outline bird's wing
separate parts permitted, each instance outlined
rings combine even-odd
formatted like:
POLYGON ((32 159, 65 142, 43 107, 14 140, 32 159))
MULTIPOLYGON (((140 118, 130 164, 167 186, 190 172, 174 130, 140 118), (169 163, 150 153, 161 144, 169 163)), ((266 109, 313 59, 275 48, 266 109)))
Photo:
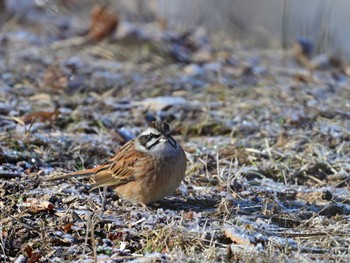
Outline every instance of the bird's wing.
POLYGON ((134 140, 131 140, 120 149, 115 156, 108 161, 102 165, 96 168, 95 173, 95 182, 92 186, 92 190, 93 189, 105 186, 116 187, 127 183, 136 179, 135 174, 135 169, 145 158, 145 153, 135 150, 134 144, 134 140))

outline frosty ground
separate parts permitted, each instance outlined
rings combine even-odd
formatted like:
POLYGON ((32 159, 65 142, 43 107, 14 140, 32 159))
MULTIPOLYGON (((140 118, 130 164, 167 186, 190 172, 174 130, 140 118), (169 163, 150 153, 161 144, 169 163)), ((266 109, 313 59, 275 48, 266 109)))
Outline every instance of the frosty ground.
POLYGON ((330 59, 312 69, 299 61, 292 50, 271 50, 247 49, 237 40, 228 39, 225 35, 213 36, 200 29, 184 32, 166 31, 157 24, 135 25, 122 21, 118 29, 124 36, 115 35, 93 44, 67 45, 61 40, 75 37, 89 17, 53 17, 36 10, 4 25, 1 32, 0 63, 0 256, 5 261, 29 259, 57 262, 76 261, 92 262, 96 259, 113 262, 130 261, 190 261, 307 262, 312 261, 349 262, 350 201, 349 197, 350 109, 350 83, 345 62, 331 64, 330 59), (145 208, 119 199, 108 189, 89 191, 87 180, 72 179, 67 181, 45 182, 45 178, 61 173, 96 166, 111 157, 125 142, 138 134, 153 116, 169 122, 175 136, 186 152, 188 159, 186 178, 175 194, 145 208))

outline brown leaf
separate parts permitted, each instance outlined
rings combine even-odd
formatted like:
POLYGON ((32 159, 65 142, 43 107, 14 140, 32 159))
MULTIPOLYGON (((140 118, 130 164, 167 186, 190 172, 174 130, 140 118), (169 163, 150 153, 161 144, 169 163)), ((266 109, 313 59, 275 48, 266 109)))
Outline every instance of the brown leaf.
POLYGON ((28 257, 31 257, 32 253, 33 250, 31 246, 27 246, 27 248, 26 246, 24 250, 28 257))
POLYGON ((113 33, 116 29, 118 25, 119 21, 118 17, 115 12, 112 11, 108 9, 108 6, 104 6, 97 4, 93 7, 93 8, 91 12, 91 22, 90 26, 89 31, 87 34, 87 41, 90 42, 97 42, 102 40, 110 35, 114 34, 113 33))
POLYGON ((50 211, 54 209, 54 205, 48 201, 42 201, 38 199, 34 199, 27 199, 23 204, 24 207, 27 207, 28 210, 33 213, 37 213, 43 211, 50 211))
POLYGON ((41 111, 32 113, 25 116, 21 118, 22 121, 27 124, 33 121, 38 122, 44 122, 48 121, 52 122, 54 119, 55 121, 60 113, 60 111, 56 109, 53 111, 49 112, 41 111))
POLYGON ((247 245, 251 244, 250 240, 247 236, 243 235, 240 231, 236 231, 238 230, 234 228, 226 228, 224 232, 226 237, 230 238, 234 243, 242 245, 247 245))
POLYGON ((72 222, 70 222, 66 224, 65 225, 60 227, 60 229, 61 229, 65 232, 67 233, 71 231, 72 230, 72 226, 75 224, 72 222))
POLYGON ((106 235, 106 236, 109 240, 113 241, 117 240, 122 241, 130 241, 133 237, 133 235, 127 230, 123 230, 119 231, 108 232, 106 235))
POLYGON ((107 238, 112 241, 118 240, 122 240, 123 234, 122 232, 111 232, 107 233, 107 238))
POLYGON ((40 260, 41 256, 39 252, 33 252, 31 257, 29 258, 28 263, 33 263, 40 262, 40 260))
POLYGON ((31 263, 35 263, 40 261, 41 255, 39 251, 37 250, 32 250, 34 249, 30 246, 27 246, 24 250, 28 257, 28 261, 26 262, 31 263))

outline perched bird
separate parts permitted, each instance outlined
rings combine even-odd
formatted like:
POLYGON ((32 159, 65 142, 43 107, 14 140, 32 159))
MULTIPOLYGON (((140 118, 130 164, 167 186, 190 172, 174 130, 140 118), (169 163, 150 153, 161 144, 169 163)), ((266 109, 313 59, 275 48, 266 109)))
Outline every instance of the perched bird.
POLYGON ((180 184, 185 175, 186 167, 186 156, 182 148, 170 134, 171 131, 169 126, 166 122, 158 121, 152 121, 144 131, 134 139, 129 141, 117 152, 115 156, 100 166, 90 169, 69 173, 62 176, 50 178, 49 180, 65 179, 74 177, 87 176, 92 176, 95 182, 92 186, 92 189, 107 186, 113 188, 118 196, 135 203, 147 204, 161 199, 166 196, 173 194, 180 184))

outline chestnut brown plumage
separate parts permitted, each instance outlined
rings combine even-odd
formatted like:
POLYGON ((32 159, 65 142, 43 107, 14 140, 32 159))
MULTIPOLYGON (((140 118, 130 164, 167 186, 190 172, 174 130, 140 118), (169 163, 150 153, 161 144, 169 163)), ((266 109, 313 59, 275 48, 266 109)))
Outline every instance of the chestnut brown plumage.
POLYGON ((182 148, 170 134, 170 128, 167 123, 160 121, 154 121, 149 123, 148 127, 136 138, 128 142, 117 152, 115 156, 100 166, 90 169, 69 173, 62 176, 50 178, 49 180, 65 179, 73 177, 86 176, 92 176, 95 182, 92 186, 92 189, 107 186, 113 188, 118 196, 133 202, 147 204, 159 200, 168 195, 171 195, 177 189, 185 175, 186 167, 186 156, 182 148))

